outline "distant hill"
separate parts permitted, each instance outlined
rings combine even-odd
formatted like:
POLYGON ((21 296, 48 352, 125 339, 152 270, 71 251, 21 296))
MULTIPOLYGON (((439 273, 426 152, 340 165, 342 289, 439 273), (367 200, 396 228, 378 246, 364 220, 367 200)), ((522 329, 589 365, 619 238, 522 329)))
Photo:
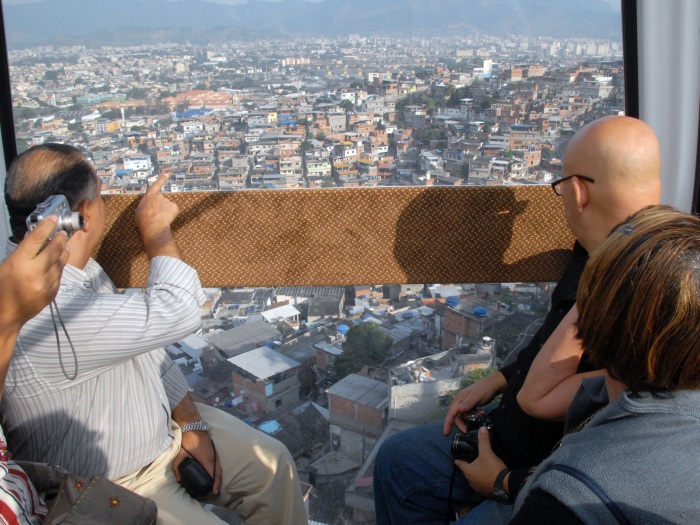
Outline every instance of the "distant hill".
POLYGON ((499 36, 516 35, 564 37, 569 36, 621 39, 620 13, 603 0, 356 0, 349 2, 338 0, 326 0, 316 3, 300 0, 283 0, 276 2, 252 0, 245 4, 229 6, 198 0, 175 1, 157 0, 45 0, 34 3, 3 5, 9 48, 46 44, 121 45, 161 42, 190 42, 199 44, 236 39, 282 38, 303 35, 333 37, 351 34, 424 37, 466 35, 476 32, 499 36))

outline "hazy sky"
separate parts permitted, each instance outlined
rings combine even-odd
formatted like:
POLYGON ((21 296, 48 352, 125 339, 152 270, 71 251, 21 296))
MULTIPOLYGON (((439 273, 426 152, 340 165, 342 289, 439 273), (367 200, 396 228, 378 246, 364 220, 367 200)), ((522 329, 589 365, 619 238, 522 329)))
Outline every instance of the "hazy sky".
MULTIPOLYGON (((204 1, 222 4, 228 4, 230 5, 247 3, 249 0, 201 0, 204 1)), ((52 1, 50 0, 3 0, 3 4, 13 4, 36 3, 42 1, 52 1)), ((614 9, 618 11, 620 10, 621 0, 601 0, 611 5, 614 9)), ((318 3, 326 0, 303 0, 309 2, 318 3)), ((279 1, 284 1, 282 0, 261 0, 264 1, 272 2, 279 1)), ((188 1, 186 0, 166 0, 169 1, 188 1)), ((398 4, 404 0, 396 0, 398 4)), ((331 1, 339 1, 337 0, 328 0, 331 1)))
MULTIPOLYGON (((202 1, 221 4, 227 4, 231 5, 238 4, 244 4, 248 2, 248 0, 200 0, 202 1)), ((3 4, 14 5, 18 4, 37 3, 43 1, 52 1, 50 0, 3 0, 3 4)), ((325 0, 303 0, 309 2, 318 3, 325 0)), ((261 1, 275 2, 284 0, 263 0, 261 1)), ((186 0, 164 0, 167 1, 188 1, 186 0)))

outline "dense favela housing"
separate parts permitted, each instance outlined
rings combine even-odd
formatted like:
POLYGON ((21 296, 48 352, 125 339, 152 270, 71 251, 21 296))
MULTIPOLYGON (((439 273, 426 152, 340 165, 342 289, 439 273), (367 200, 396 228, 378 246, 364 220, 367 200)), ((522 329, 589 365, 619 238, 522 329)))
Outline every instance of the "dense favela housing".
POLYGON ((488 185, 549 182, 559 168, 560 146, 585 122, 602 115, 622 112, 623 90, 620 44, 609 41, 497 38, 393 40, 355 36, 345 40, 279 41, 184 48, 173 44, 130 48, 43 47, 11 52, 13 100, 20 150, 45 141, 67 142, 82 148, 98 169, 105 193, 138 193, 161 172, 170 174, 170 191, 399 185, 488 185))
MULTIPOLYGON (((369 38, 354 35, 340 39, 296 39, 197 46, 166 44, 132 47, 37 47, 9 52, 18 149, 48 142, 64 142, 79 147, 95 166, 105 194, 142 193, 160 174, 170 175, 165 192, 222 191, 336 187, 547 184, 560 176, 562 148, 577 129, 595 118, 623 113, 622 46, 612 40, 494 37, 407 39, 369 38)), ((442 417, 455 392, 514 355, 539 328, 553 289, 542 283, 377 285, 211 289, 201 310, 202 330, 167 349, 184 371, 196 398, 229 412, 283 441, 317 496, 309 500, 312 518, 333 524, 342 515, 356 523, 373 523, 372 469, 375 449, 392 432, 442 417)))

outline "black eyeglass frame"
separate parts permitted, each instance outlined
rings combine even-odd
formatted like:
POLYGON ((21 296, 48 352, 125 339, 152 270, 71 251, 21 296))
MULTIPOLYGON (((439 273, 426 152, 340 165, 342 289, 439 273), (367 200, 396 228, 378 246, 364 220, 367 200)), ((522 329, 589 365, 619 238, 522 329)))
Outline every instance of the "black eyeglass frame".
POLYGON ((561 183, 567 180, 571 179, 575 177, 590 183, 595 183, 595 180, 589 177, 575 174, 562 178, 551 183, 551 186, 554 192, 558 196, 562 195, 557 188, 561 183))

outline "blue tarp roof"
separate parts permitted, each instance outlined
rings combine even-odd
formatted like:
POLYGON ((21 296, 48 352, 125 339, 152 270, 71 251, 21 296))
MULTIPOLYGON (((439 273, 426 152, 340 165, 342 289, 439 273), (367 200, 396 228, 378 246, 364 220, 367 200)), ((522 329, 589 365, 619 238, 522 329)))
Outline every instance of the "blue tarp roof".
POLYGON ((258 428, 264 432, 270 435, 274 435, 282 430, 281 426, 276 420, 273 420, 262 423, 258 428))
POLYGON ((179 118, 188 118, 190 117, 204 115, 211 112, 213 110, 207 109, 192 109, 182 113, 176 113, 176 117, 179 118))

